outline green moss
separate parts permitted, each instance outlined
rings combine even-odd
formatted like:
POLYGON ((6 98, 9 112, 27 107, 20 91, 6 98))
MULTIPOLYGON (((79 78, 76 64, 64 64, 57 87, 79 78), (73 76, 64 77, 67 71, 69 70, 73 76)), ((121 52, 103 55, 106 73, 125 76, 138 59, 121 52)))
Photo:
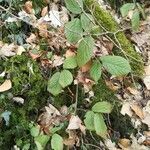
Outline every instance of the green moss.
POLYGON ((4 121, 0 130, 0 149, 10 149, 11 146, 18 140, 24 138, 22 137, 26 137, 24 140, 30 139, 29 132, 29 122, 37 120, 38 114, 38 109, 41 109, 45 104, 49 96, 49 95, 46 89, 47 87, 47 81, 42 77, 38 64, 27 56, 26 55, 22 55, 20 56, 15 56, 11 58, 7 61, 2 63, 3 68, 5 68, 10 77, 10 79, 12 82, 12 89, 7 92, 4 93, 4 98, 0 99, 0 109, 7 110, 11 112, 10 121, 9 120, 10 123, 8 127, 4 124, 6 123, 4 121), (10 97, 11 93, 14 97, 17 96, 24 98, 24 104, 22 104, 14 103, 10 97), (8 147, 6 146, 9 145, 8 147))
MULTIPOLYGON (((119 32, 116 34, 116 38, 111 35, 110 36, 117 44, 118 40, 120 44, 123 51, 119 50, 121 49, 116 49, 118 50, 113 52, 117 55, 120 55, 125 57, 127 56, 131 65, 132 70, 134 75, 140 76, 142 75, 144 71, 144 67, 141 56, 137 53, 135 51, 132 44, 130 42, 126 37, 124 33, 123 32, 119 32), (117 38, 117 42, 116 40, 117 38)), ((107 11, 100 7, 100 6, 96 0, 85 0, 85 4, 87 7, 93 14, 96 20, 96 22, 98 25, 102 25, 107 31, 115 33, 116 32, 120 29, 119 25, 117 23, 111 15, 107 11)))

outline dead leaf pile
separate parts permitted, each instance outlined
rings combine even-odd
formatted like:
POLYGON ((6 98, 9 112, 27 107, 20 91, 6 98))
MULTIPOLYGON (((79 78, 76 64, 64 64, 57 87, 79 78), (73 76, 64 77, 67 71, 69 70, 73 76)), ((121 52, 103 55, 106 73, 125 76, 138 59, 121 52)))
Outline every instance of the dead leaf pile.
POLYGON ((16 55, 20 55, 24 52, 26 51, 23 46, 19 46, 13 43, 10 44, 6 43, 2 43, 1 41, 0 45, 0 49, 1 47, 0 52, 0 57, 10 57, 16 55))

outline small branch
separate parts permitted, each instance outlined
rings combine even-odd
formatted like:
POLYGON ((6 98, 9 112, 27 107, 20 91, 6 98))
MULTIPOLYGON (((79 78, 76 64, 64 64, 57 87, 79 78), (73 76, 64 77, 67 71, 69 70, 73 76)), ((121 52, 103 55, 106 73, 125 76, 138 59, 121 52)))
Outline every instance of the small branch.
POLYGON ((77 110, 78 100, 78 82, 76 86, 76 91, 75 104, 75 109, 74 114, 76 115, 77 114, 77 110))

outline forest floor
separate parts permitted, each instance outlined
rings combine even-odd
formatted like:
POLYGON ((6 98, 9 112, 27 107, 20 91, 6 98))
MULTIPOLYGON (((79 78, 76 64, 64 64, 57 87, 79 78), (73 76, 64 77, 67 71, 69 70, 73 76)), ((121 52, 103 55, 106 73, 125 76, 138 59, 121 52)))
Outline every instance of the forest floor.
POLYGON ((110 3, 100 0, 96 4, 95 9, 90 3, 96 0, 77 0, 67 0, 63 1, 55 0, 52 2, 45 0, 20 1, 14 0, 0 0, 0 9, 1 15, 0 26, 1 30, 0 49, 0 149, 5 150, 47 150, 51 149, 58 150, 68 149, 93 150, 150 150, 150 5, 149 1, 136 2, 121 2, 113 1, 110 3), (102 14, 98 17, 101 10, 102 8, 102 14))

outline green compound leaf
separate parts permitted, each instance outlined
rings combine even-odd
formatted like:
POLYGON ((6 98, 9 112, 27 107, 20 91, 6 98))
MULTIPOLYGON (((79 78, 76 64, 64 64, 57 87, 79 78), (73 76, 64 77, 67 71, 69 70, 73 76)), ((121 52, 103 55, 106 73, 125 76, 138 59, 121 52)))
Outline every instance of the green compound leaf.
POLYGON ((57 72, 49 79, 48 84, 47 90, 52 94, 55 96, 61 93, 62 92, 62 88, 60 84, 59 85, 60 72, 57 72))
POLYGON ((105 138, 106 138, 107 131, 107 127, 104 121, 102 114, 98 113, 95 113, 94 116, 94 125, 96 133, 97 134, 102 137, 105 138))
POLYGON ((67 57, 64 62, 63 67, 63 68, 68 69, 73 69, 77 67, 77 63, 76 56, 70 56, 72 57, 67 57))
POLYGON ((137 31, 139 29, 140 21, 140 14, 138 10, 135 10, 133 13, 131 20, 132 28, 133 30, 137 31))
POLYGON ((118 76, 120 76, 128 74, 130 71, 131 73, 131 68, 129 63, 125 58, 118 56, 103 56, 99 59, 101 60, 104 67, 107 71, 113 75, 118 76))
POLYGON ((71 12, 75 14, 80 14, 82 12, 83 6, 83 0, 65 0, 65 2, 67 9, 71 12))
POLYGON ((78 42, 82 37, 83 30, 81 25, 81 21, 77 18, 75 19, 74 19, 71 21, 67 23, 66 22, 65 29, 65 34, 67 39, 70 43, 74 43, 74 44, 78 42))
POLYGON ((135 5, 134 3, 127 3, 123 5, 120 9, 120 10, 122 17, 123 17, 127 16, 130 10, 134 9, 135 5))
POLYGON ((92 107, 92 111, 95 112, 106 113, 110 113, 112 110, 112 105, 108 102, 104 101, 102 102, 98 102, 92 107))
POLYGON ((85 117, 84 122, 87 129, 93 131, 95 130, 94 123, 94 112, 92 111, 88 111, 85 115, 85 117))
POLYGON ((73 79, 73 77, 70 71, 66 70, 63 70, 60 75, 59 82, 60 85, 64 88, 72 83, 73 79))
POLYGON ((82 28, 86 31, 87 31, 91 30, 94 25, 94 23, 93 25, 94 20, 92 16, 93 15, 91 15, 87 13, 88 14, 83 13, 82 15, 81 13, 81 22, 82 28))
POLYGON ((93 80, 94 78, 95 83, 96 82, 100 79, 101 75, 101 69, 102 67, 100 62, 96 60, 95 60, 92 65, 92 66, 90 70, 90 75, 93 80))
POLYGON ((52 137, 51 142, 51 146, 53 150, 63 150, 63 139, 60 135, 56 134, 55 133, 52 137))
POLYGON ((94 41, 92 37, 89 36, 84 38, 83 39, 79 44, 79 46, 77 52, 77 63, 79 67, 80 65, 80 67, 87 63, 91 58, 93 53, 94 43, 94 41))

